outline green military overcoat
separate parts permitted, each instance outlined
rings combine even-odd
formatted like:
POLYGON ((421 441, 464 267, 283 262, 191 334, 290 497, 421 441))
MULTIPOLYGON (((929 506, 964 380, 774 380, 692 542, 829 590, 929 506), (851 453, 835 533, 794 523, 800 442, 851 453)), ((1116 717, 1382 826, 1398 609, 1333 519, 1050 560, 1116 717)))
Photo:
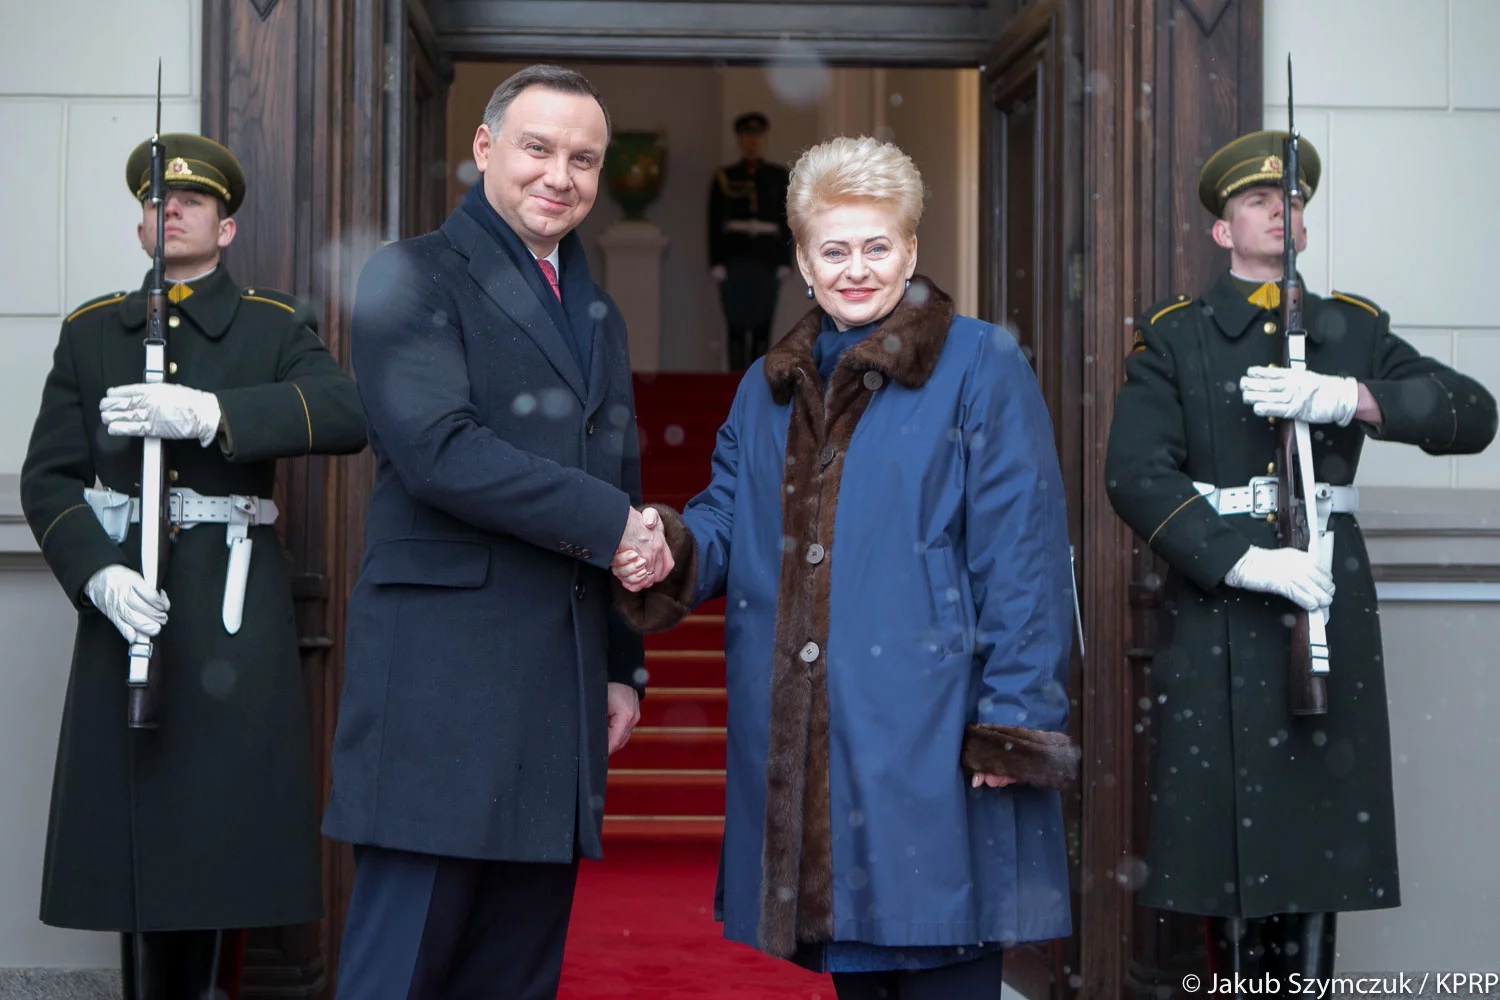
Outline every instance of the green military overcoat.
MULTIPOLYGON (((1350 911, 1400 904, 1388 720, 1376 594, 1368 555, 1355 515, 1332 515, 1334 596, 1328 628, 1331 653, 1327 715, 1293 717, 1288 709, 1289 601, 1225 586, 1221 580, 1250 546, 1277 547, 1276 525, 1249 515, 1221 516, 1197 493, 1194 481, 1232 488, 1267 473, 1278 447, 1278 428, 1242 401, 1238 381, 1249 367, 1282 363, 1278 316, 1250 302, 1227 272, 1201 299, 1182 296, 1155 305, 1142 320, 1116 406, 1107 454, 1106 485, 1116 512, 1169 564, 1146 722, 1151 754, 1147 875, 1137 898, 1148 906, 1194 914, 1253 917, 1285 912, 1350 911)), ((1391 332, 1389 315, 1362 298, 1334 293, 1333 298, 1305 297, 1309 368, 1357 378, 1368 387, 1384 414, 1381 426, 1312 426, 1315 465, 1319 482, 1352 484, 1365 436, 1418 445, 1431 454, 1477 453, 1491 441, 1496 429, 1495 401, 1480 384, 1419 353, 1391 332)))
MULTIPOLYGON (((147 296, 139 291, 95 299, 64 320, 21 477, 23 508, 45 558, 79 614, 58 748, 42 884, 41 919, 51 925, 99 930, 146 931, 291 924, 316 919, 321 912, 317 810, 304 691, 286 562, 273 525, 254 527, 242 628, 230 636, 221 621, 228 552, 223 524, 202 524, 180 531, 172 545, 164 589, 172 605, 160 639, 164 650, 159 729, 133 731, 126 726, 126 642, 82 592, 92 574, 113 562, 139 568, 139 525, 133 526, 124 544, 113 542, 84 501, 83 490, 98 483, 117 492, 140 496, 141 439, 108 436, 100 420, 99 401, 109 387, 142 381, 147 296)), ((366 438, 356 387, 318 339, 314 313, 293 298, 267 290, 239 288, 221 266, 169 310, 169 380, 217 394, 225 428, 216 442, 169 441, 164 448, 172 485, 216 496, 238 494, 272 497, 278 457, 358 451, 366 438)))

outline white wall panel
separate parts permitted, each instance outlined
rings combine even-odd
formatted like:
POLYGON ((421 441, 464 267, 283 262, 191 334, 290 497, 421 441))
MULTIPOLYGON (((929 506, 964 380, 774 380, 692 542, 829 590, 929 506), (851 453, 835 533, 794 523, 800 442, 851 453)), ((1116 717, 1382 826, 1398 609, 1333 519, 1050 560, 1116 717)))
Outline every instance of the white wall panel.
POLYGON ((1476 171, 1500 160, 1500 113, 1424 114, 1373 111, 1335 114, 1332 139, 1337 154, 1336 181, 1330 191, 1334 245, 1331 285, 1370 296, 1391 312, 1396 324, 1459 328, 1494 325, 1496 312, 1490 292, 1500 271, 1500 242, 1494 234, 1494 207, 1476 184, 1476 171), (1405 175, 1402 160, 1414 157, 1421 163, 1418 170, 1405 175))
POLYGON ((58 268, 62 209, 60 174, 52 166, 62 158, 65 105, 56 101, 0 99, 0 131, 13 151, 26 151, 24 155, 0 155, 0 217, 6 230, 5 266, 0 267, 0 315, 53 315, 60 311, 62 292, 58 268))
POLYGON ((158 57, 161 61, 163 95, 181 97, 197 94, 198 67, 200 0, 51 0, 45 3, 6 0, 3 15, 4 32, 0 34, 0 94, 154 96, 156 92, 158 57))
POLYGON ((1446 108, 1448 104, 1448 0, 1267 0, 1265 5, 1264 66, 1264 92, 1267 105, 1286 105, 1286 62, 1288 51, 1293 56, 1297 105, 1411 108, 1446 108))
POLYGON ((1500 39, 1500 4, 1493 0, 1452 0, 1452 101, 1454 108, 1500 110, 1500 61, 1496 57, 1496 46, 1500 39))

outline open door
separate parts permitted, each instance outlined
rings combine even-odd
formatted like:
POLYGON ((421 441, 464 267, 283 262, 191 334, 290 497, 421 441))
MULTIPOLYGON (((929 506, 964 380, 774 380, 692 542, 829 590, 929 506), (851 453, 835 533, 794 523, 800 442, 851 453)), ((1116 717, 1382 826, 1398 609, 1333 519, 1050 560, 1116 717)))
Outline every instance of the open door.
MULTIPOLYGON (((1082 478, 1081 396, 1083 383, 1081 275, 1082 245, 1081 52, 1075 0, 1045 0, 1023 8, 1007 26, 981 69, 981 198, 983 207, 980 240, 982 318, 1005 326, 1015 336, 1034 367, 1053 422, 1067 500, 1070 538, 1076 551, 1075 572, 1088 572, 1091 562, 1081 546, 1082 478)), ((1032 1000, 1070 996, 1077 990, 1069 983, 1080 962, 1078 933, 1065 941, 1023 947, 1007 954, 1006 978, 1032 1000)), ((1081 785, 1064 792, 1064 813, 1068 836, 1075 928, 1081 927, 1080 846, 1086 836, 1081 785)), ((1079 739, 1083 659, 1076 640, 1068 693, 1074 709, 1071 730, 1079 739)))

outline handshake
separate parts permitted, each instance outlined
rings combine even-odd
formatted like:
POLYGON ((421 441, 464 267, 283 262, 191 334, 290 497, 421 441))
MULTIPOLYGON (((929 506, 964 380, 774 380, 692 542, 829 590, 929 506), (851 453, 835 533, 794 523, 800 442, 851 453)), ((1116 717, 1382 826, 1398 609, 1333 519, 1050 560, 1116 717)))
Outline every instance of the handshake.
POLYGON ((631 507, 626 527, 611 565, 614 574, 627 591, 637 592, 658 583, 671 573, 675 564, 665 537, 665 532, 659 512, 652 507, 639 511, 631 507))

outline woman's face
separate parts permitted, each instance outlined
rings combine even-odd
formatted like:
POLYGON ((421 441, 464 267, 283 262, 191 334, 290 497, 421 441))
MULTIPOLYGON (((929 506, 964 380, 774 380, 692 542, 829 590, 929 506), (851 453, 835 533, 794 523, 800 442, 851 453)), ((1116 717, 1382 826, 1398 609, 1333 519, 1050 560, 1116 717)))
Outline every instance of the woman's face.
POLYGON ((806 241, 797 248, 800 272, 813 290, 817 302, 841 330, 868 324, 887 316, 899 302, 916 265, 917 240, 903 240, 898 231, 893 206, 876 202, 847 202, 830 208, 809 219, 806 241))

